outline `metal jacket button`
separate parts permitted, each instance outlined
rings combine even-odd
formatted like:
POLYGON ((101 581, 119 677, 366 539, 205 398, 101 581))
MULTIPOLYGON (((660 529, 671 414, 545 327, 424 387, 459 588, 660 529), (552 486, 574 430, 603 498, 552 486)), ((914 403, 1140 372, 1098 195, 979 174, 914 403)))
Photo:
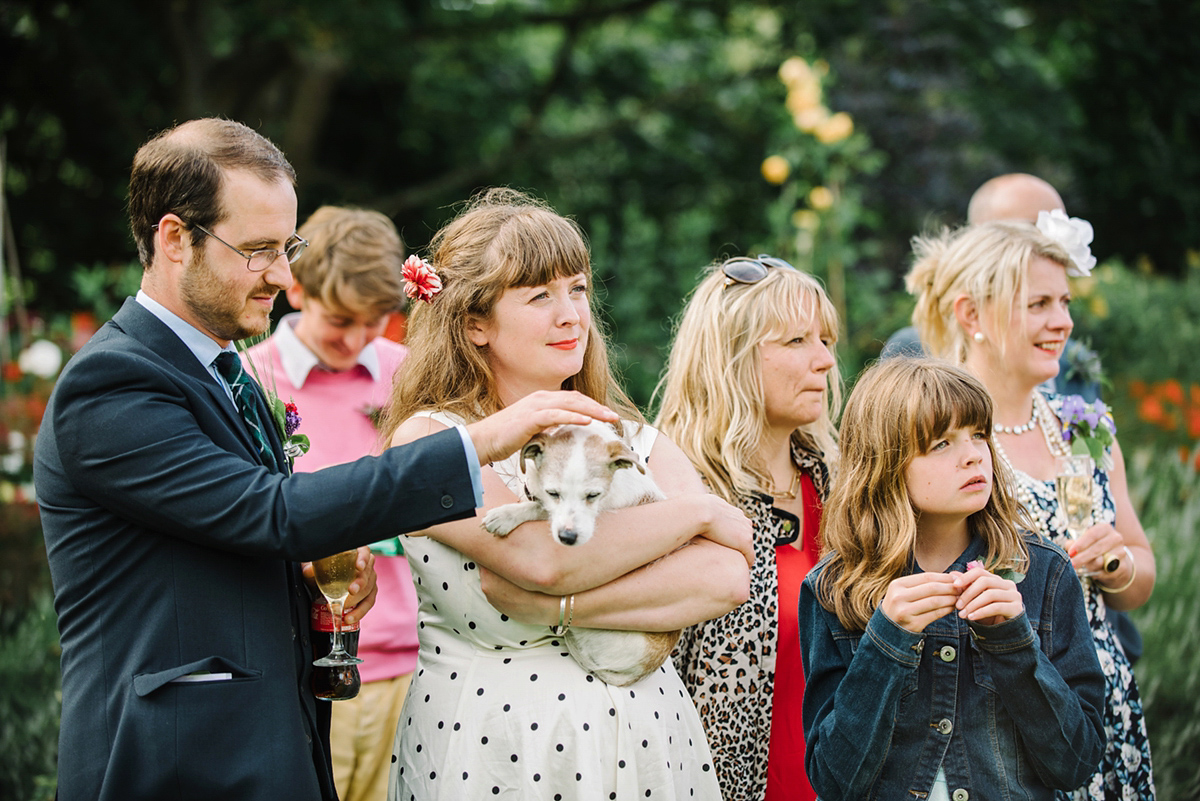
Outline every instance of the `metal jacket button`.
POLYGON ((958 788, 952 792, 952 801, 968 801, 970 796, 968 791, 962 788, 958 788))
POLYGON ((938 650, 938 656, 945 662, 952 662, 955 658, 956 654, 956 650, 954 647, 947 645, 938 650))
POLYGON ((951 720, 944 718, 938 722, 936 727, 939 733, 945 735, 949 735, 953 730, 953 724, 951 720))

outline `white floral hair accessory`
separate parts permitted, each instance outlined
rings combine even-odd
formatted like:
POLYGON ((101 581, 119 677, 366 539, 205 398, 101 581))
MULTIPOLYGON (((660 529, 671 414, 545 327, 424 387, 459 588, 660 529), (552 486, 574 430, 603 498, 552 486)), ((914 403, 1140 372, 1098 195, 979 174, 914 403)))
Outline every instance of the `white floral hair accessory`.
POLYGON ((1064 210, 1057 209, 1050 211, 1039 211, 1036 226, 1045 235, 1055 241, 1066 250, 1073 264, 1067 267, 1067 275, 1075 277, 1088 277, 1097 260, 1091 253, 1089 246, 1093 239, 1093 227, 1085 220, 1075 217, 1068 218, 1064 210))

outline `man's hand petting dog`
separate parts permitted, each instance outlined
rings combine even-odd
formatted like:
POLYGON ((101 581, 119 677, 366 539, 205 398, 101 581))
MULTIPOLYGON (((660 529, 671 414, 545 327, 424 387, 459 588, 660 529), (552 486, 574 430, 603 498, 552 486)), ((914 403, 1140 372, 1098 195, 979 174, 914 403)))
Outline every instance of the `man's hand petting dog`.
POLYGON ((466 429, 476 450, 481 466, 505 458, 526 444, 531 437, 548 428, 564 424, 584 425, 594 420, 617 422, 617 413, 577 391, 538 391, 526 396, 502 410, 467 426, 466 429))

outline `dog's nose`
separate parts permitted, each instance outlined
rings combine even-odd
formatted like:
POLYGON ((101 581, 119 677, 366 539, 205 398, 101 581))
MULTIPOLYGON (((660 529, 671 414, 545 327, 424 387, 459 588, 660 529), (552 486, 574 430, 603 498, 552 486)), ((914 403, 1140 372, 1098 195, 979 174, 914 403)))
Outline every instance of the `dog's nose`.
POLYGON ((578 535, 576 531, 572 529, 561 529, 558 535, 560 542, 565 545, 574 545, 578 539, 578 535))

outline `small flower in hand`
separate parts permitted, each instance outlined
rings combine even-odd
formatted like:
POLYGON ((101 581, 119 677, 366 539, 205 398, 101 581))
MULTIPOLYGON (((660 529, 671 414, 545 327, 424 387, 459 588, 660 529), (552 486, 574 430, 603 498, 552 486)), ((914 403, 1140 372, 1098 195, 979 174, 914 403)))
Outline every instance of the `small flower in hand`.
MULTIPOLYGON (((1012 569, 1005 569, 1001 570, 988 571, 1001 578, 1012 581, 1017 584, 1024 580, 1025 574, 1012 569)), ((972 560, 967 563, 966 567, 968 571, 978 568, 989 570, 981 560, 972 560)))

